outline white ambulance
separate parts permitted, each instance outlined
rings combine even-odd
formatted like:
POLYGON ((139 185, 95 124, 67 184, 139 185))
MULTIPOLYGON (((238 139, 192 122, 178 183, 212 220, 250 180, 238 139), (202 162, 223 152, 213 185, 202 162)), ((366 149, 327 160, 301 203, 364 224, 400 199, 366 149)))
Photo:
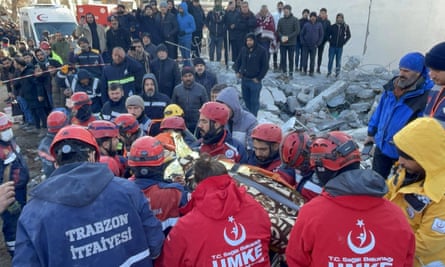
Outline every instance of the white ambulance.
POLYGON ((63 6, 50 4, 38 4, 25 7, 19 9, 20 29, 22 37, 26 39, 33 39, 37 46, 42 38, 43 32, 48 31, 50 35, 51 35, 57 32, 61 32, 63 36, 70 36, 77 26, 77 22, 71 10, 63 6))

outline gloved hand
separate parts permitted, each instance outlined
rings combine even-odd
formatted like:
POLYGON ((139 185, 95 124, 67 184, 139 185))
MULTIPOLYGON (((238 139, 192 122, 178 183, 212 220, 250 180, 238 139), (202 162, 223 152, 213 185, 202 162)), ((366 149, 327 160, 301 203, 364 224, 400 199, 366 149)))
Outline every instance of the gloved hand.
POLYGON ((179 36, 184 36, 186 34, 185 31, 179 31, 179 35, 178 33, 179 36))

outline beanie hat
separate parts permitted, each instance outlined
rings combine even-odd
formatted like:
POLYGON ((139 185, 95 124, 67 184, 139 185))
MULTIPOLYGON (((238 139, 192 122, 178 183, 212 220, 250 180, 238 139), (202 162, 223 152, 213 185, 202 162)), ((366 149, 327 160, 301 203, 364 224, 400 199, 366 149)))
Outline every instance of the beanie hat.
POLYGON ((420 73, 422 73, 425 67, 424 65, 425 59, 423 55, 421 53, 417 52, 412 52, 407 54, 401 58, 399 64, 399 68, 403 68, 406 69, 420 73))
POLYGON ((193 61, 193 65, 195 66, 199 64, 206 65, 204 60, 201 58, 194 58, 193 61))
POLYGON ((168 50, 165 44, 162 43, 158 45, 156 49, 156 53, 160 52, 161 51, 168 52, 168 50))
POLYGON ((190 73, 194 75, 194 69, 192 67, 188 66, 184 66, 182 70, 181 75, 184 76, 186 74, 190 73))
POLYGON ((435 69, 433 70, 445 71, 445 42, 443 42, 436 45, 426 54, 425 61, 425 65, 430 68, 435 69))
POLYGON ((87 38, 85 37, 81 37, 79 38, 77 43, 80 45, 81 43, 85 43, 89 44, 89 42, 87 38))
POLYGON ((91 78, 89 72, 83 69, 80 69, 77 74, 78 80, 80 81, 84 79, 89 79, 91 78))
POLYGON ((162 1, 162 3, 161 1, 159 6, 162 8, 167 8, 168 6, 167 2, 166 1, 162 1))
POLYGON ((126 107, 131 106, 137 106, 142 108, 142 109, 146 108, 144 106, 144 101, 141 96, 137 95, 132 95, 127 98, 125 104, 126 107))

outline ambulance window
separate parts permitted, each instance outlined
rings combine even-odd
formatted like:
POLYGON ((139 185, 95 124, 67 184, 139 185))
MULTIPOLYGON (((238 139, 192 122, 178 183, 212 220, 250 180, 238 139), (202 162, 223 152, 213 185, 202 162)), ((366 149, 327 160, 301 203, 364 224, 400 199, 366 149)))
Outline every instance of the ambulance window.
POLYGON ((47 31, 51 34, 53 34, 57 32, 61 32, 63 37, 64 36, 66 35, 70 36, 75 29, 76 28, 76 24, 75 23, 67 22, 50 22, 46 23, 34 23, 35 27, 36 33, 39 37, 41 37, 43 32, 47 31))
POLYGON ((27 39, 31 38, 30 37, 29 25, 28 21, 23 21, 23 23, 24 37, 27 39))

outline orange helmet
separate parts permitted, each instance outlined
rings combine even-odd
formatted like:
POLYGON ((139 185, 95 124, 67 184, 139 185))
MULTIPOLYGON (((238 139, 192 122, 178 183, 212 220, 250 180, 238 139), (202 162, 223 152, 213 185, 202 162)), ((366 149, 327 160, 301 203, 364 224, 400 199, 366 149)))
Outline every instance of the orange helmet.
POLYGON ((165 149, 171 151, 175 151, 175 144, 174 140, 169 132, 162 132, 155 136, 156 139, 159 140, 165 149))
POLYGON ((128 158, 128 164, 130 167, 159 166, 163 165, 164 159, 164 150, 162 145, 156 138, 149 136, 144 136, 137 139, 132 145, 130 151, 130 155, 128 158))
POLYGON ((331 171, 337 171, 348 165, 361 161, 360 152, 357 145, 353 140, 351 136, 339 131, 333 131, 324 136, 316 138, 311 145, 311 166, 316 167, 322 167, 331 171))
POLYGON ((173 117, 168 117, 163 119, 160 125, 160 130, 168 129, 181 130, 185 130, 186 128, 184 119, 182 117, 172 116, 173 117))
POLYGON ((57 133, 59 130, 67 125, 68 125, 69 121, 68 122, 68 117, 64 112, 60 111, 53 111, 48 115, 47 120, 47 124, 48 132, 51 133, 57 133))
POLYGON ((264 123, 258 125, 252 130, 252 134, 251 135, 252 139, 257 139, 261 141, 269 142, 274 143, 280 143, 282 139, 282 132, 281 128, 277 125, 272 123, 264 123))
POLYGON ((85 92, 75 92, 71 97, 71 101, 73 105, 73 108, 77 110, 78 109, 84 105, 87 105, 85 104, 91 105, 92 103, 91 99, 88 96, 85 92))
POLYGON ((107 164, 108 168, 112 171, 115 176, 120 176, 120 173, 119 166, 115 159, 109 156, 100 155, 100 163, 102 163, 107 164))
POLYGON ((132 114, 126 113, 125 114, 121 114, 117 117, 116 117, 114 121, 115 123, 118 127, 120 132, 128 133, 132 134, 136 133, 139 129, 139 124, 137 120, 132 114))
POLYGON ((226 105, 218 102, 209 101, 209 102, 204 103, 199 111, 202 115, 210 120, 212 120, 219 123, 219 124, 224 125, 228 122, 230 113, 226 105))
POLYGON ((3 131, 8 129, 12 127, 13 124, 12 121, 5 113, 1 112, 0 113, 0 131, 3 131))
MULTIPOLYGON (((83 127, 75 125, 70 125, 62 128, 56 135, 50 147, 50 152, 53 157, 56 158, 58 154, 54 150, 55 145, 60 142, 66 140, 76 140, 94 147, 96 152, 95 156, 97 161, 99 161, 100 153, 98 145, 92 133, 83 127)), ((65 148, 61 149, 64 150, 65 148)), ((72 148, 67 148, 70 149, 72 148)), ((71 151, 66 151, 69 152, 71 151)))
POLYGON ((302 167, 305 162, 309 165, 310 145, 311 145, 310 136, 306 132, 300 131, 293 131, 284 136, 280 145, 280 154, 282 162, 288 166, 292 168, 296 168, 298 169, 302 167))
POLYGON ((96 139, 108 137, 110 138, 117 137, 119 136, 119 132, 118 128, 116 124, 112 122, 104 120, 97 120, 95 121, 94 121, 89 124, 87 129, 91 132, 96 139))

